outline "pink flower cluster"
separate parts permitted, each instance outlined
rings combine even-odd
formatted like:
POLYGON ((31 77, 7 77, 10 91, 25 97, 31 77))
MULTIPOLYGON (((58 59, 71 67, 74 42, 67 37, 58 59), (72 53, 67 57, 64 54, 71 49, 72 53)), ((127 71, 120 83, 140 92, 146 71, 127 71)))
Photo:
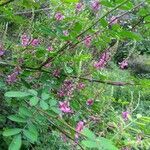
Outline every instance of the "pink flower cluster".
POLYGON ((91 3, 91 8, 95 11, 99 11, 101 7, 100 2, 97 0, 93 0, 91 3))
POLYGON ((110 19, 110 24, 112 25, 113 24, 117 24, 118 22, 118 20, 116 16, 112 16, 110 19))
POLYGON ((79 12, 83 10, 83 3, 79 2, 81 3, 77 3, 76 6, 76 11, 79 12))
POLYGON ((79 121, 76 126, 76 131, 75 138, 77 141, 79 137, 79 133, 83 130, 84 126, 84 122, 83 121, 79 121))
POLYGON ((16 67, 13 72, 13 73, 7 76, 6 82, 9 84, 15 83, 17 81, 17 77, 19 74, 21 70, 21 68, 20 67, 16 67))
POLYGON ((72 111, 70 107, 69 101, 65 101, 63 102, 59 102, 59 109, 62 111, 60 112, 67 113, 71 113, 72 111))
POLYGON ((21 37, 21 42, 22 46, 26 47, 27 46, 30 44, 33 46, 38 46, 40 44, 40 40, 38 39, 30 39, 30 38, 25 32, 21 37), (30 42, 30 40, 31 40, 31 41, 30 42))
POLYGON ((0 57, 4 55, 5 51, 3 49, 1 44, 0 46, 0 57))
POLYGON ((75 89, 74 84, 71 80, 65 80, 61 88, 58 92, 59 93, 57 93, 59 97, 65 97, 66 96, 71 98, 74 90, 75 89))
POLYGON ((100 61, 95 62, 94 65, 95 68, 98 69, 104 68, 110 57, 109 53, 108 52, 104 52, 101 56, 99 60, 100 61))
POLYGON ((92 41, 92 37, 89 35, 85 37, 84 42, 84 43, 86 47, 90 47, 92 41))
POLYGON ((58 21, 60 21, 64 19, 65 17, 62 13, 58 12, 55 14, 55 19, 58 21))
POLYGON ((94 102, 93 99, 88 99, 86 102, 86 103, 88 106, 92 106, 94 102))
POLYGON ((52 51, 53 49, 52 45, 51 47, 50 45, 47 49, 48 51, 52 51))
POLYGON ((129 114, 131 114, 127 111, 123 111, 125 112, 122 112, 122 117, 124 121, 127 121, 129 118, 129 114))
POLYGON ((85 88, 85 84, 80 82, 81 83, 77 83, 79 84, 75 87, 80 90, 81 90, 85 88))
POLYGON ((54 77, 59 78, 60 77, 60 73, 61 73, 60 69, 55 69, 52 74, 53 74, 54 77))
POLYGON ((128 61, 127 60, 123 60, 123 61, 119 63, 121 69, 126 69, 128 66, 128 61))
POLYGON ((64 36, 69 36, 69 34, 68 30, 64 30, 63 33, 64 36))

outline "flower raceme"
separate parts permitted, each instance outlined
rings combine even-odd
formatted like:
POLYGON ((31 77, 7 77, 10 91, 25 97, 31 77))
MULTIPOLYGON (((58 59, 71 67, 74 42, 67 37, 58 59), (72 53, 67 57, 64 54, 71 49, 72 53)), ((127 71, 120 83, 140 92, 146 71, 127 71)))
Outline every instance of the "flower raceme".
POLYGON ((75 128, 76 131, 75 138, 77 141, 79 137, 79 133, 83 130, 84 126, 84 122, 83 121, 79 121, 76 126, 76 130, 75 128))
POLYGON ((112 16, 110 19, 110 24, 112 25, 113 24, 117 24, 118 22, 118 20, 116 16, 112 16))
POLYGON ((69 34, 68 30, 64 30, 63 33, 64 36, 69 36, 69 34))
POLYGON ((91 3, 91 8, 95 11, 99 11, 101 7, 100 2, 97 0, 93 0, 91 3))
POLYGON ((94 102, 93 99, 88 99, 86 102, 87 107, 88 106, 92 106, 94 102))
POLYGON ((12 84, 16 82, 17 81, 17 77, 19 74, 21 70, 21 68, 20 67, 16 67, 13 72, 12 74, 11 72, 11 74, 7 76, 6 81, 8 84, 12 84))
POLYGON ((94 63, 94 67, 97 69, 101 69, 104 68, 110 57, 110 56, 108 52, 104 52, 101 56, 99 60, 100 61, 98 61, 94 63))
POLYGON ((128 66, 128 61, 127 60, 123 60, 123 61, 119 63, 121 69, 126 69, 128 66))
POLYGON ((62 21, 65 17, 62 13, 58 12, 55 14, 55 19, 58 21, 62 21))
POLYGON ((81 3, 77 3, 76 6, 76 11, 79 12, 83 10, 83 3, 79 2, 81 3))
POLYGON ((84 43, 86 47, 90 47, 91 45, 92 40, 92 36, 89 35, 85 37, 84 42, 84 43))
POLYGON ((127 121, 129 118, 129 114, 131 114, 127 111, 123 111, 125 112, 122 112, 122 117, 124 121, 127 121))
POLYGON ((65 101, 63 102, 59 102, 59 109, 62 111, 60 112, 67 113, 71 113, 72 111, 70 107, 69 101, 65 101))
POLYGON ((0 57, 4 55, 5 51, 3 49, 2 45, 0 45, 0 57))
POLYGON ((21 42, 22 46, 26 47, 26 46, 30 45, 34 46, 38 46, 40 44, 40 40, 38 39, 30 39, 30 38, 25 32, 21 37, 21 42))

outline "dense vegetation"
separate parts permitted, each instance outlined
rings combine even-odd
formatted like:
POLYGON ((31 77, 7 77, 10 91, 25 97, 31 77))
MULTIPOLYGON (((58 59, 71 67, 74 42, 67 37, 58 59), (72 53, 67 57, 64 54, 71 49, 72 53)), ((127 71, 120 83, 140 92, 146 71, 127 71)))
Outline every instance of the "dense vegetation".
POLYGON ((144 0, 59 0, 0 0, 0 101, 0 149, 19 150, 24 150, 28 149, 37 150, 98 150, 150 150, 150 8, 150 0, 144 0))

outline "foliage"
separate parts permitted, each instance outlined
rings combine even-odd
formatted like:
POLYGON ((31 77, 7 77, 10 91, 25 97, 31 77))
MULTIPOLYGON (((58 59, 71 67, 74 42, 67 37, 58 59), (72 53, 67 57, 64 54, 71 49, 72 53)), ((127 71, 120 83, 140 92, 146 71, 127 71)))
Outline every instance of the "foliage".
POLYGON ((149 25, 150 12, 149 8, 150 4, 149 0, 142 1, 138 0, 128 1, 130 0, 100 0, 87 1, 71 0, 39 0, 22 0, 18 1, 14 0, 0 0, 0 35, 1 39, 0 44, 0 93, 1 95, 0 126, 2 130, 0 133, 1 148, 10 150, 29 149, 43 150, 44 149, 93 149, 106 150, 149 149, 150 137, 149 94, 150 82, 148 77, 142 76, 138 76, 132 73, 142 74, 146 72, 149 76, 150 71, 149 54, 149 47, 148 43, 150 34, 149 25))

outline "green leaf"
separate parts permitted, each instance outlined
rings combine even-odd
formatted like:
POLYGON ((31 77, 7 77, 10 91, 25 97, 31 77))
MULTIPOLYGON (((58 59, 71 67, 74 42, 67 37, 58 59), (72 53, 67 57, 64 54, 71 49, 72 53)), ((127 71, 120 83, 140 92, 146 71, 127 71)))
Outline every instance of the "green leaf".
POLYGON ((19 114, 25 116, 31 117, 32 116, 32 112, 27 108, 22 106, 19 108, 19 114))
POLYGON ((18 97, 19 98, 26 97, 31 95, 31 93, 24 92, 18 91, 8 91, 10 92, 6 92, 5 95, 7 97, 18 97))
POLYGON ((36 142, 37 140, 37 135, 33 132, 30 130, 24 130, 23 133, 31 142, 36 142))
POLYGON ((38 92, 33 89, 29 89, 28 92, 35 96, 39 95, 38 94, 38 92))
POLYGON ((96 141, 84 140, 81 142, 85 147, 92 148, 98 148, 96 141))
POLYGON ((9 146, 8 150, 19 150, 21 147, 22 142, 21 139, 21 135, 19 134, 20 135, 16 135, 13 139, 10 145, 9 146))
POLYGON ((82 132, 84 135, 90 139, 94 140, 96 137, 92 131, 87 128, 84 128, 82 132))
POLYGON ((19 116, 15 115, 12 115, 8 117, 9 119, 15 122, 25 123, 26 121, 27 120, 19 116))
POLYGON ((47 100, 50 96, 50 95, 44 92, 41 94, 41 98, 44 100, 47 100))
POLYGON ((7 129, 3 132, 3 136, 10 136, 15 135, 21 132, 23 130, 18 128, 14 128, 12 129, 7 129))
POLYGON ((30 98, 30 102, 29 102, 31 106, 36 106, 38 104, 39 98, 37 96, 33 96, 35 97, 30 98))
POLYGON ((119 149, 115 147, 110 140, 107 139, 102 137, 98 137, 97 140, 97 144, 98 142, 99 147, 101 147, 101 149, 106 150, 117 150, 119 149))
POLYGON ((43 110, 47 110, 49 107, 49 105, 43 100, 40 101, 40 106, 43 110))

